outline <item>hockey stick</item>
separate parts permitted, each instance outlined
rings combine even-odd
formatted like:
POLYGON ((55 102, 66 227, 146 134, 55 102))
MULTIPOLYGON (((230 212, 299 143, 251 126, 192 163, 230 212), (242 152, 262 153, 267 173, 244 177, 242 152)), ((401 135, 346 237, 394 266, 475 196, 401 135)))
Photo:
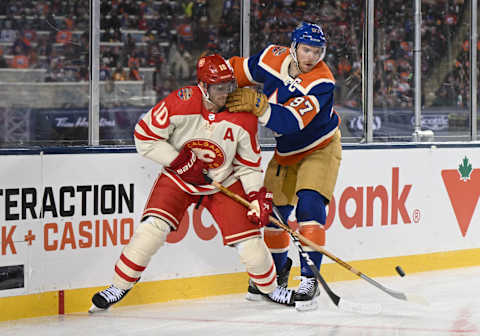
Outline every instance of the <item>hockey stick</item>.
MULTIPOLYGON (((313 249, 324 254, 330 259, 353 273, 396 299, 427 305, 429 304, 423 297, 404 293, 390 289, 386 287, 354 268, 350 265, 323 248, 323 247, 313 242, 299 233, 293 230, 272 216, 270 216, 269 220, 279 227, 283 229, 313 249)), ((209 182, 226 195, 247 207, 250 208, 250 203, 235 193, 231 191, 219 183, 207 177, 209 182)))
MULTIPOLYGON (((381 312, 381 306, 377 304, 365 304, 348 301, 335 294, 326 282, 313 262, 303 248, 298 238, 291 233, 293 232, 288 225, 284 224, 283 217, 276 207, 273 207, 274 213, 278 218, 278 222, 282 225, 289 229, 286 231, 289 233, 300 253, 301 257, 303 257, 331 300, 337 307, 346 311, 367 314, 377 314, 381 312)), ((208 176, 205 178, 223 193, 248 208, 251 208, 251 204, 239 195, 231 191, 219 183, 211 180, 208 176)), ((275 220, 275 218, 270 215, 270 220, 275 220)))
MULTIPOLYGON (((368 304, 358 303, 352 302, 340 297, 333 292, 320 273, 318 269, 314 263, 310 258, 307 252, 305 252, 298 238, 290 233, 289 233, 291 238, 296 246, 300 253, 300 256, 304 259, 316 278, 320 283, 333 303, 339 308, 346 311, 353 312, 368 314, 376 314, 380 313, 382 309, 380 304, 368 304)), ((273 211, 278 220, 284 225, 289 226, 285 222, 282 215, 277 207, 273 206, 273 211)))

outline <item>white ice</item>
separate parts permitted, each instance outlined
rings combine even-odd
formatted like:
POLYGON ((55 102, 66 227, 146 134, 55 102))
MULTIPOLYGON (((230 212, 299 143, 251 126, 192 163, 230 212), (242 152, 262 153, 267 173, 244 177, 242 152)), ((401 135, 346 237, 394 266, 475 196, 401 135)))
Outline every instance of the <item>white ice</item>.
POLYGON ((80 313, 61 316, 26 319, 0 323, 0 335, 30 336, 53 335, 83 336, 98 335, 170 335, 174 336, 191 335, 221 336, 252 335, 258 336, 267 335, 280 336, 284 335, 307 336, 319 335, 338 336, 377 336, 392 335, 435 336, 439 335, 460 336, 480 335, 480 267, 469 268, 411 274, 404 276, 376 278, 378 282, 391 289, 409 294, 421 295, 430 302, 430 306, 423 306, 395 299, 363 280, 330 283, 331 288, 338 295, 350 301, 362 303, 380 303, 383 311, 376 315, 367 315, 342 311, 332 304, 324 291, 319 299, 319 310, 300 313, 291 308, 278 305, 266 301, 256 302, 245 301, 244 295, 232 295, 213 297, 205 299, 179 301, 157 304, 113 308, 108 311, 96 314, 80 313))

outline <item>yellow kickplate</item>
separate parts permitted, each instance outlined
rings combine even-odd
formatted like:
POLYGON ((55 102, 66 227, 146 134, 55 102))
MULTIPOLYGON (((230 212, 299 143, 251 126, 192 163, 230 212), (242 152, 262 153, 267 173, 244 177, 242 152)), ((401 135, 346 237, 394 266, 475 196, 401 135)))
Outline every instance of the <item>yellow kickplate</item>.
MULTIPOLYGON (((117 306, 137 305, 205 297, 246 292, 248 284, 248 275, 244 272, 236 273, 147 282, 140 282, 132 290, 117 306)), ((359 271, 370 277, 392 276, 397 275, 395 268, 399 264, 407 274, 445 269, 476 266, 480 266, 480 249, 463 250, 365 260, 347 262, 359 271)), ((58 314, 61 302, 58 291, 0 298, 0 321, 43 316, 58 314)), ((87 312, 91 304, 91 298, 94 293, 107 287, 98 287, 64 290, 64 313, 87 312)), ((327 263, 322 265, 321 272, 325 279, 329 282, 359 279, 356 275, 335 263, 327 263)), ((298 286, 298 280, 293 280, 299 273, 299 267, 293 267, 291 272, 289 285, 293 287, 298 286)))

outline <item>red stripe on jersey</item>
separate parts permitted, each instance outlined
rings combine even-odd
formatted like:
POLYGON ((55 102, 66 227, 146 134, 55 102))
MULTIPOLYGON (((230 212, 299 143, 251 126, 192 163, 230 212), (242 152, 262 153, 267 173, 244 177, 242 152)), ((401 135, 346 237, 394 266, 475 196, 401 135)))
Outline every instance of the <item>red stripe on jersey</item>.
POLYGON ((251 137, 251 141, 252 149, 254 153, 259 154, 261 153, 261 149, 257 141, 257 137, 256 134, 258 130, 259 129, 257 129, 254 134, 251 134, 249 130, 249 133, 251 137))
POLYGON ((124 273, 116 266, 115 267, 115 271, 120 277, 129 282, 135 283, 136 282, 140 279, 140 277, 136 278, 133 278, 129 276, 124 273))
POLYGON ((251 167, 260 167, 261 157, 259 158, 257 162, 252 162, 242 158, 243 157, 240 157, 238 153, 235 155, 235 159, 237 160, 244 165, 251 167))
POLYGON ((144 266, 138 265, 130 260, 123 254, 121 254, 120 259, 124 264, 135 271, 144 271, 146 267, 144 266))
POLYGON ((164 139, 164 138, 160 136, 155 133, 149 128, 147 124, 144 120, 140 120, 138 123, 138 124, 143 130, 147 135, 157 139, 164 139))
POLYGON ((249 272, 248 273, 251 278, 256 279, 263 279, 269 277, 274 270, 274 265, 272 262, 272 265, 269 270, 265 273, 260 275, 255 275, 249 272))
POLYGON ((148 137, 141 134, 135 130, 134 133, 135 138, 137 138, 137 139, 146 141, 153 140, 155 141, 159 139, 156 138, 148 137))

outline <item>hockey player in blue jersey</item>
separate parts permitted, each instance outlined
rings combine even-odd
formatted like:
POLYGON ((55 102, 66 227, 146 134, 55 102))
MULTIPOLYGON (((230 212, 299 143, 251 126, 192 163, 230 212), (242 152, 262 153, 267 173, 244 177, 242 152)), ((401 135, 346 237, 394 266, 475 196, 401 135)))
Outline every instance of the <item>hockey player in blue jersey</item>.
MULTIPOLYGON (((265 186, 273 192, 275 205, 279 208, 284 218, 288 218, 296 205, 295 217, 299 225, 300 233, 317 244, 325 245, 326 206, 331 199, 338 174, 341 158, 341 137, 339 129, 340 119, 333 107, 335 82, 333 75, 323 59, 326 52, 326 39, 321 27, 315 24, 303 22, 292 33, 292 42, 290 48, 276 45, 270 45, 259 53, 248 58, 234 57, 229 59, 240 87, 227 98, 227 106, 231 112, 247 110, 258 116, 259 122, 276 133, 276 147, 274 156, 269 163, 265 176, 265 186), (263 92, 245 87, 263 83, 263 92)), ((289 244, 289 234, 271 223, 265 228, 264 238, 273 256, 277 270, 282 274, 287 274, 287 279, 277 279, 287 286, 291 261, 287 256, 289 244)), ((317 309, 318 284, 312 272, 301 257, 301 283, 294 298, 297 311, 317 309)), ((322 254, 304 246, 319 269, 322 261, 322 254)), ((250 283, 247 298, 254 298, 259 291, 250 283)))

